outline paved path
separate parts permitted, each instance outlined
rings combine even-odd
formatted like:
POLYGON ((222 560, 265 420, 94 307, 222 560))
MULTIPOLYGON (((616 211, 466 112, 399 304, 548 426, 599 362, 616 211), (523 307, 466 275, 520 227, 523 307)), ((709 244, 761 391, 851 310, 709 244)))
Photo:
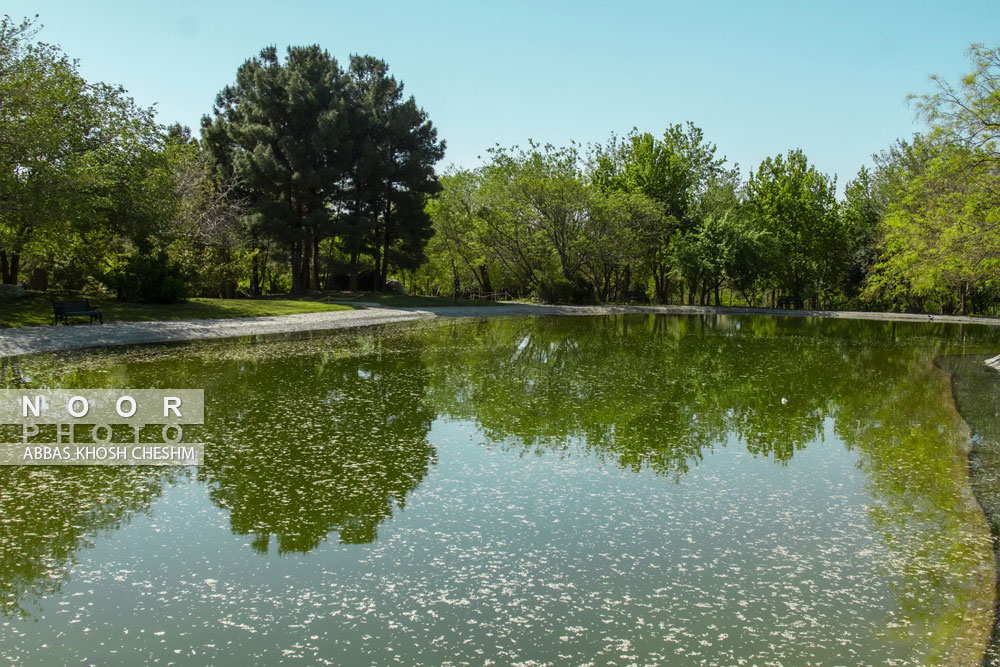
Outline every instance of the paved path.
POLYGON ((48 326, 0 329, 0 357, 97 346, 124 345, 281 333, 309 330, 357 327, 433 317, 430 313, 389 309, 366 309, 362 310, 344 310, 265 317, 134 322, 48 326))
POLYGON ((385 308, 374 304, 358 303, 369 307, 363 310, 343 310, 269 317, 183 320, 152 322, 115 322, 102 325, 83 324, 0 329, 0 357, 99 346, 124 345, 217 338, 368 326, 377 324, 446 317, 483 317, 529 315, 592 315, 629 313, 696 314, 743 314, 822 317, 911 322, 943 322, 1000 326, 1000 319, 957 316, 875 313, 840 311, 794 311, 722 307, 684 306, 550 306, 529 304, 471 307, 449 307, 418 309, 385 308))

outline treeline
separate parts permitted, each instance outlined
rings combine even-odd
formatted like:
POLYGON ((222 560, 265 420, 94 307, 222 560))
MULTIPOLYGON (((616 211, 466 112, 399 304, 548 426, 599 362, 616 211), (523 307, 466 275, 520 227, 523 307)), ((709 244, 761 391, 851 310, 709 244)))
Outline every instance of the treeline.
POLYGON ((976 45, 971 51, 975 70, 956 88, 939 79, 936 93, 915 100, 927 131, 891 145, 847 183, 840 198, 836 183, 796 149, 770 156, 743 176, 693 123, 670 125, 661 133, 633 132, 598 145, 495 147, 478 169, 450 169, 439 179, 434 170, 445 150, 431 121, 380 59, 353 55, 344 68, 320 46, 291 47, 282 58, 272 46, 244 63, 202 120, 199 139, 182 126, 163 127, 119 87, 88 83, 61 49, 38 41, 34 22, 0 22, 0 281, 43 288, 112 290, 125 300, 174 301, 189 296, 247 296, 308 290, 385 290, 399 277, 414 291, 445 295, 482 292, 581 304, 641 299, 670 303, 770 306, 803 303, 818 308, 994 313, 998 306, 1000 179, 1000 52, 976 45))
POLYGON ((629 300, 646 294, 659 303, 773 306, 802 302, 815 308, 847 308, 894 311, 996 314, 1000 299, 997 269, 1000 252, 1000 100, 1000 52, 973 46, 974 72, 956 89, 937 79, 939 92, 916 100, 929 129, 874 156, 874 167, 861 169, 838 200, 835 180, 814 167, 799 149, 766 158, 743 179, 694 124, 669 126, 661 136, 636 131, 583 151, 577 144, 562 148, 532 143, 526 148, 494 148, 485 164, 476 169, 453 169, 442 178, 443 193, 429 204, 435 233, 428 247, 429 262, 410 278, 411 285, 432 293, 502 292, 552 301, 586 303, 629 300))
POLYGON ((0 23, 0 274, 4 284, 24 282, 35 288, 112 289, 125 300, 176 301, 189 295, 232 296, 318 289, 385 289, 390 274, 419 266, 432 229, 425 204, 440 188, 434 168, 445 150, 431 122, 379 59, 353 55, 345 69, 319 46, 291 47, 283 59, 272 46, 244 63, 202 122, 200 141, 186 127, 157 125, 152 110, 139 108, 122 88, 86 82, 71 59, 55 47, 38 41, 34 21, 15 22, 5 16, 0 23))
POLYGON ((743 183, 736 169, 728 167, 697 126, 673 125, 659 137, 637 131, 581 154, 577 147, 561 148, 531 144, 528 149, 493 149, 489 163, 476 170, 453 171, 443 178, 444 191, 430 206, 435 230, 423 279, 433 284, 537 295, 545 300, 587 303, 622 300, 645 291, 658 302, 721 303, 724 288, 748 306, 772 302, 778 292, 809 296, 818 304, 857 295, 859 270, 851 270, 869 235, 870 218, 853 220, 841 215, 833 181, 815 170, 799 150, 767 160, 743 183))

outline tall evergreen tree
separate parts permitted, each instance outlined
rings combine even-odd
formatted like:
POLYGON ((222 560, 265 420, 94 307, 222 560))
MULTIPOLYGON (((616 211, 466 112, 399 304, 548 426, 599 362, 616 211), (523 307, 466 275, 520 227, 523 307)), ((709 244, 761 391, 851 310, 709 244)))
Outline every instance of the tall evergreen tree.
POLYGON ((293 292, 309 287, 320 288, 320 241, 336 237, 348 261, 352 289, 356 289, 362 256, 371 257, 378 289, 384 288, 390 268, 411 268, 419 264, 432 227, 424 208, 427 196, 440 190, 433 166, 443 157, 444 143, 438 141, 436 130, 412 98, 403 99, 403 85, 388 74, 386 62, 366 56, 353 56, 347 73, 319 46, 291 47, 284 63, 271 46, 239 68, 236 82, 219 93, 213 116, 203 118, 202 139, 215 159, 218 177, 238 178, 253 209, 250 224, 252 234, 278 243, 290 259, 293 292))
POLYGON ((240 180, 253 210, 250 221, 252 234, 273 239, 287 252, 291 266, 293 291, 320 286, 317 266, 320 240, 332 234, 336 211, 333 205, 341 193, 350 155, 344 99, 345 76, 334 58, 317 46, 289 47, 285 63, 280 61, 275 47, 264 48, 259 56, 246 61, 238 70, 235 84, 226 87, 217 98, 213 115, 202 118, 202 133, 205 145, 214 158, 218 176, 240 180))
POLYGON ((444 142, 437 139, 437 131, 412 96, 403 100, 403 84, 388 74, 388 66, 384 61, 368 56, 355 56, 351 58, 348 97, 351 111, 354 147, 344 204, 347 214, 339 228, 344 234, 353 268, 362 252, 372 257, 379 289, 384 289, 390 267, 415 268, 423 259, 423 249, 432 233, 431 221, 425 210, 426 198, 441 189, 433 167, 444 156, 444 142))

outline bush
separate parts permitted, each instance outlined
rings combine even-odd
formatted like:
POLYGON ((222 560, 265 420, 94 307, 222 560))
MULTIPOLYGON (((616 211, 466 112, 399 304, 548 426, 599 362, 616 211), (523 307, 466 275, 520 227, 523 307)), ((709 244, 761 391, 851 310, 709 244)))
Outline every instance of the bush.
POLYGON ((591 285, 582 279, 571 282, 563 277, 557 277, 553 279, 545 279, 538 285, 537 296, 545 303, 553 303, 592 304, 596 303, 596 295, 591 285))
POLYGON ((571 299, 573 304, 586 305, 598 304, 597 294, 592 285, 588 282, 582 279, 578 279, 573 286, 573 291, 571 299))
POLYGON ((131 256, 125 265, 108 275, 105 282, 110 288, 116 290, 118 301, 164 303, 168 304, 182 302, 188 295, 188 276, 180 263, 170 260, 165 250, 156 254, 131 256))
POLYGON ((546 278, 541 281, 538 287, 537 292, 538 297, 545 303, 569 303, 573 296, 574 287, 570 281, 561 277, 552 279, 546 278))

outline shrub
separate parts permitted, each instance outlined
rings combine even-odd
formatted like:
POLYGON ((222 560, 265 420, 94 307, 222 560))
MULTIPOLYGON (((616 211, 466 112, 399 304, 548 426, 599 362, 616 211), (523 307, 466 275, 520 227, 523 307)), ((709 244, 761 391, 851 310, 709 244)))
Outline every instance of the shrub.
POLYGON ((539 284, 537 291, 538 297, 545 303, 569 303, 573 296, 574 286, 570 281, 562 277, 558 277, 553 279, 547 278, 543 279, 539 284))
POLYGON ((171 260, 164 250, 158 253, 146 255, 142 254, 134 255, 121 267, 107 276, 104 283, 116 291, 118 300, 132 302, 173 303, 181 302, 187 297, 189 279, 180 263, 171 260))
POLYGON ((578 278, 573 285, 573 290, 571 300, 572 303, 582 305, 590 305, 598 303, 597 295, 592 285, 585 280, 578 278))
POLYGON ((591 304, 596 303, 596 295, 591 285, 584 280, 570 281, 562 277, 548 278, 541 281, 537 290, 537 295, 544 303, 554 303, 591 304))

